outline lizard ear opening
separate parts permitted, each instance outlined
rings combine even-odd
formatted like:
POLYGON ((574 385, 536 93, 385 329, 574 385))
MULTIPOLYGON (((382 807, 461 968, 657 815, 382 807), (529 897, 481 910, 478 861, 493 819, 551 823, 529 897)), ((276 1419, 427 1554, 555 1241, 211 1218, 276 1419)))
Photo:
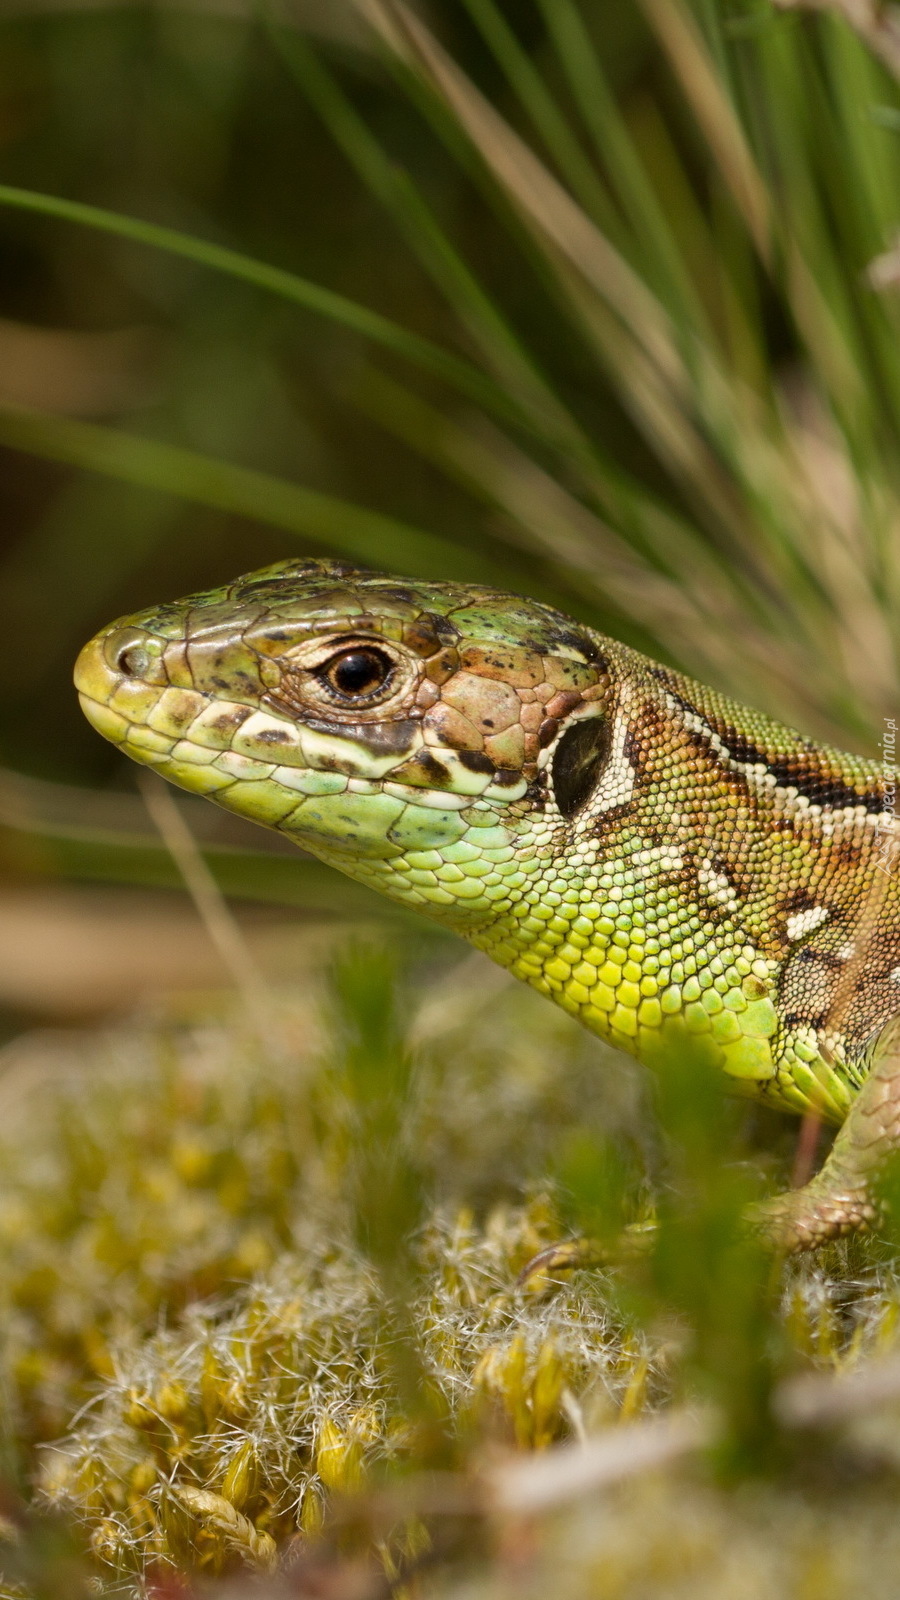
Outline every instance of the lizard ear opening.
POLYGON ((560 735, 552 760, 551 773, 554 797, 561 815, 568 820, 575 816, 587 802, 593 792, 609 752, 609 722, 607 717, 599 716, 576 721, 560 735))

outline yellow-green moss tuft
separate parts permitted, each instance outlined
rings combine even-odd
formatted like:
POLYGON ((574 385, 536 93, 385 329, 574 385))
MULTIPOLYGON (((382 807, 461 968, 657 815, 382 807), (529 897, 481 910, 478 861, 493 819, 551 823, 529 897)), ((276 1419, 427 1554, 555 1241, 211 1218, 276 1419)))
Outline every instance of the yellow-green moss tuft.
MULTIPOLYGON (((477 1484, 498 1451, 537 1452, 709 1396, 724 1416, 719 1468, 739 1480, 774 1472, 783 1491, 788 1451, 768 1395, 803 1365, 842 1370, 896 1345, 899 1281, 870 1246, 836 1247, 824 1265, 789 1266, 782 1285, 748 1259, 736 1294, 733 1173, 747 1174, 754 1150, 711 1102, 684 1135, 661 1101, 669 1157, 659 1167, 661 1244, 615 1267, 520 1283, 521 1268, 570 1227, 641 1214, 647 1199, 635 1146, 648 1124, 631 1071, 536 998, 473 970, 411 1012, 380 956, 353 956, 342 968, 330 1003, 285 1004, 275 1061, 226 1018, 183 1027, 132 1026, 98 1037, 37 1036, 13 1048, 0 1153, 0 1363, 6 1396, 7 1475, 69 1524, 86 1573, 112 1594, 144 1592, 153 1575, 264 1573, 321 1549, 386 1575, 442 1568, 442 1522, 396 1487, 434 1473, 456 1486, 477 1484), (591 1150, 619 1152, 601 1187, 587 1195, 591 1150)), ((576 1565, 559 1564, 559 1594, 579 1595, 577 1570, 595 1593, 629 1597, 669 1560, 659 1542, 639 1553, 640 1506, 684 1529, 671 1544, 705 1550, 720 1523, 747 1517, 725 1490, 675 1472, 661 1488, 618 1489, 613 1499, 637 1544, 631 1559, 606 1512, 589 1538, 577 1508, 569 1514, 576 1565)), ((512 1594, 481 1535, 450 1540, 445 1581, 481 1550, 477 1595, 512 1594)), ((549 1582, 559 1516, 543 1519, 534 1557, 549 1582)), ((826 1472, 822 1512, 842 1469, 832 1461, 826 1472)))

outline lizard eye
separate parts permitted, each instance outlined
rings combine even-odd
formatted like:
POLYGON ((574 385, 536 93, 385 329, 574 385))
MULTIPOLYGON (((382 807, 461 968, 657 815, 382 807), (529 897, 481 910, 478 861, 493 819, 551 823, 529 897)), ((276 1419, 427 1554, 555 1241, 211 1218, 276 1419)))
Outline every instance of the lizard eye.
POLYGON ((356 647, 341 651, 322 664, 318 675, 332 693, 339 698, 347 700, 370 700, 388 685, 393 673, 394 663, 386 653, 374 647, 356 647))

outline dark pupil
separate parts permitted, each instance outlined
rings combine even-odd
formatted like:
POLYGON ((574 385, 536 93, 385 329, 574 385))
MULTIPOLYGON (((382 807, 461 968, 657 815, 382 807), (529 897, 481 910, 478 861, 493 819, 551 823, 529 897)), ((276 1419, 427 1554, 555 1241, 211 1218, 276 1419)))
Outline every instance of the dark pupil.
POLYGON ((346 695, 358 695, 371 692, 383 685, 388 675, 390 663, 376 651, 350 651, 336 660, 329 670, 329 678, 334 688, 346 695))

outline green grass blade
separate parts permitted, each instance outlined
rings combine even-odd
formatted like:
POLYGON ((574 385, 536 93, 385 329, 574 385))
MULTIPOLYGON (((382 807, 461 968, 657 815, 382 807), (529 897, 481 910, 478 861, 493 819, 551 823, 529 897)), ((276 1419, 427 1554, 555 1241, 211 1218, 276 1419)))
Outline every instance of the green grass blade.
POLYGON ((323 63, 297 34, 273 26, 270 31, 273 42, 291 75, 303 91, 366 186, 390 214, 410 246, 491 368, 514 396, 523 415, 538 432, 558 439, 570 449, 584 444, 573 421, 509 324, 441 228, 409 177, 390 159, 323 63))
MULTIPOLYGON (((168 851, 148 822, 144 803, 134 795, 84 789, 37 779, 0 767, 0 863, 24 875, 178 890, 183 886, 168 851)), ((206 830, 205 806, 182 800, 206 862, 223 892, 232 897, 292 907, 315 913, 327 912, 351 918, 402 919, 407 915, 369 889, 336 875, 331 869, 295 850, 257 849, 212 842, 206 830)))
POLYGON ((690 271, 617 104, 583 18, 573 0, 538 0, 539 8, 583 122, 606 169, 619 204, 632 229, 645 270, 653 270, 660 289, 674 301, 673 310, 709 334, 702 301, 691 281, 690 271))
POLYGON ((620 224, 608 194, 592 164, 528 54, 492 0, 464 0, 465 6, 488 45, 562 176, 585 209, 610 234, 620 233, 620 224))
POLYGON ((137 485, 262 522, 377 567, 392 565, 416 575, 461 579, 498 580, 498 568, 491 562, 436 535, 330 495, 298 486, 253 469, 240 467, 162 441, 141 437, 95 423, 10 409, 0 411, 0 445, 114 477, 137 485))
POLYGON ((65 198, 0 184, 0 204, 85 226, 177 255, 276 295, 343 326, 384 347, 444 381, 484 406, 508 416, 511 407, 503 392, 473 365, 354 301, 288 271, 270 265, 225 246, 191 236, 180 231, 65 198))
POLYGON ((714 63, 713 56, 691 10, 677 0, 642 0, 643 7, 667 55, 712 153, 752 236, 763 261, 769 264, 772 258, 772 212, 771 199, 751 152, 731 99, 727 82, 714 63))

